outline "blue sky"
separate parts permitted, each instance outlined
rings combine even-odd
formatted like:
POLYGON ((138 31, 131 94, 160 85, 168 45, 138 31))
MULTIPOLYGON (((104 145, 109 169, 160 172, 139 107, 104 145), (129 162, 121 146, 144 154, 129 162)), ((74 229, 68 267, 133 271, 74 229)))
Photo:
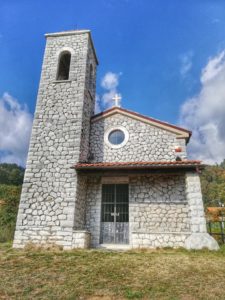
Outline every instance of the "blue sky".
MULTIPOLYGON (((45 44, 44 33, 75 29, 90 29, 92 34, 100 64, 98 69, 97 92, 100 98, 106 92, 102 86, 102 79, 109 71, 117 75, 118 82, 117 91, 122 94, 122 106, 126 108, 172 123, 190 125, 181 111, 184 104, 193 97, 198 98, 204 86, 202 79, 202 72, 208 67, 210 62, 221 54, 225 48, 225 1, 203 0, 150 0, 68 0, 62 1, 36 0, 0 0, 0 97, 7 93, 21 105, 27 104, 26 112, 34 113, 43 55, 45 44)), ((0 144, 0 154, 12 151, 0 144)), ((223 64, 223 56, 218 63, 223 64)), ((2 129, 2 135, 7 133, 2 129)), ((26 109, 21 106, 21 110, 26 109)))

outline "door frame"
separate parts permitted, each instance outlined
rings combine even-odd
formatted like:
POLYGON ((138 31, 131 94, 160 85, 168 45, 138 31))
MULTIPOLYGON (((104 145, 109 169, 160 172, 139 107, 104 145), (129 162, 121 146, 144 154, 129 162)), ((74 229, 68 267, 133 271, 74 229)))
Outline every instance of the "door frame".
MULTIPOLYGON (((121 244, 128 245, 130 241, 130 234, 129 211, 129 184, 128 180, 120 180, 116 179, 118 180, 102 180, 101 189, 101 202, 100 221, 100 244, 121 244), (117 210, 117 204, 116 206, 117 201, 116 188, 117 185, 127 185, 127 191, 128 189, 127 197, 128 195, 127 210, 128 220, 127 222, 121 222, 117 221, 117 217, 119 216, 116 210, 117 210), (104 222, 102 221, 103 217, 103 185, 114 185, 114 198, 113 211, 111 215, 111 217, 113 213, 113 222, 104 222), (116 242, 117 238, 116 225, 120 223, 124 224, 126 223, 128 228, 127 227, 127 232, 126 239, 127 237, 127 242, 122 243, 118 243, 116 242), (114 229, 113 228, 114 231, 113 242, 104 242, 103 231, 103 223, 113 223, 114 229)), ((124 229, 126 225, 125 225, 123 229, 124 229)))

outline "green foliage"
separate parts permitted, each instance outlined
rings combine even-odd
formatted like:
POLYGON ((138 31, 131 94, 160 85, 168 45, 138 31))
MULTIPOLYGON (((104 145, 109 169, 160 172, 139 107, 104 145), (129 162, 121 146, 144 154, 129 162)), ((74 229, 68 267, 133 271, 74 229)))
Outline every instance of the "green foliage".
POLYGON ((15 164, 11 164, 3 163, 4 164, 0 164, 0 184, 20 185, 23 183, 24 172, 24 168, 21 167, 15 164))
POLYGON ((14 223, 16 218, 16 215, 18 207, 21 190, 21 186, 5 185, 0 185, 0 199, 1 203, 0 210, 0 223, 1 225, 5 225, 9 223, 14 223))
POLYGON ((0 185, 0 242, 8 241, 12 239, 14 233, 18 208, 21 190, 21 186, 5 185, 0 185))
POLYGON ((3 243, 12 241, 14 236, 15 229, 15 225, 13 224, 9 224, 6 226, 0 227, 0 243, 3 243))
POLYGON ((8 241, 13 239, 13 236, 15 228, 17 213, 20 196, 21 190, 21 186, 23 181, 24 173, 24 168, 21 167, 15 164, 8 164, 4 163, 0 165, 0 242, 8 241))
POLYGON ((222 163, 220 165, 221 168, 225 169, 225 158, 222 163))
POLYGON ((225 160, 219 165, 212 166, 208 166, 202 171, 201 178, 201 182, 203 197, 203 199, 205 206, 218 206, 218 202, 220 201, 225 204, 225 160))

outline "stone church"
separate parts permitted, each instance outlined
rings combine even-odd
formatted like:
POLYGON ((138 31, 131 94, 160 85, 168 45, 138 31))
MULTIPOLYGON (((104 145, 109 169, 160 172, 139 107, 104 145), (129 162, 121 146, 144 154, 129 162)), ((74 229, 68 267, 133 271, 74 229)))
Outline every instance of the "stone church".
POLYGON ((184 247, 188 249, 199 249, 205 247, 212 249, 218 249, 216 241, 207 234, 199 176, 202 166, 200 161, 186 159, 186 146, 191 136, 191 131, 118 107, 118 97, 115 98, 115 106, 98 114, 94 114, 95 102, 96 71, 98 62, 90 31, 85 29, 50 34, 46 34, 46 46, 26 169, 19 209, 13 247, 21 248, 30 243, 41 245, 57 244, 65 249, 94 247, 117 248, 124 249, 146 247, 184 247))

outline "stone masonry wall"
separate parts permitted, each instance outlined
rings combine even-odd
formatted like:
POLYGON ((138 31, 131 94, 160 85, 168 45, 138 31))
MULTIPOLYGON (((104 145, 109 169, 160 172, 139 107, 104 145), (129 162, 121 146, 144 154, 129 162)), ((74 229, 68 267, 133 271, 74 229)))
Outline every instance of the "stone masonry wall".
POLYGON ((185 177, 186 193, 186 197, 189 205, 190 217, 190 229, 191 233, 185 241, 185 248, 190 249, 198 249, 207 248, 211 250, 217 250, 220 248, 214 238, 207 233, 206 222, 204 212, 202 197, 200 180, 198 172, 187 172, 185 177))
MULTIPOLYGON (((21 198, 14 241, 14 247, 23 247, 27 242, 42 243, 49 243, 53 242, 68 248, 70 248, 73 242, 73 238, 72 233, 74 225, 74 216, 80 213, 74 209, 76 208, 84 211, 82 205, 77 204, 75 208, 77 182, 77 178, 75 170, 71 169, 72 165, 79 161, 81 153, 81 143, 87 144, 89 137, 88 132, 82 139, 82 125, 85 119, 90 118, 90 114, 93 110, 93 107, 88 106, 88 112, 84 114, 84 102, 85 86, 88 51, 89 43, 89 34, 85 32, 80 34, 53 36, 47 37, 46 47, 34 120, 24 181, 21 198), (59 53, 68 49, 71 53, 71 60, 69 81, 55 81, 56 77, 59 53)), ((83 221, 79 220, 78 223, 80 228, 83 221)))
POLYGON ((203 204, 202 198, 201 187, 200 179, 198 174, 193 172, 194 173, 188 172, 185 177, 186 191, 186 195, 190 210, 190 218, 191 232, 194 233, 206 233, 207 231, 206 227, 206 223, 203 204))
POLYGON ((87 177, 78 175, 77 180, 77 189, 75 207, 75 216, 74 229, 79 230, 84 230, 85 226, 86 214, 86 203, 87 183, 87 177))
POLYGON ((186 150, 185 141, 178 140, 175 134, 151 125, 117 113, 106 118, 92 122, 91 128, 90 151, 93 157, 93 162, 100 162, 105 161, 109 162, 124 161, 124 162, 131 161, 158 161, 162 160, 167 161, 174 161, 177 155, 183 158, 186 158, 186 150), (129 133, 129 139, 125 146, 118 149, 113 149, 104 143, 104 134, 108 128, 115 127, 117 126, 122 126, 126 128, 129 133), (175 147, 182 145, 183 153, 175 153, 175 147))
POLYGON ((80 148, 80 162, 87 162, 89 157, 89 149, 90 125, 90 118, 91 118, 94 105, 93 100, 90 93, 87 91, 86 90, 84 97, 83 116, 81 132, 81 138, 80 143, 81 141, 80 148))
MULTIPOLYGON (((218 245, 213 238, 209 236, 206 230, 206 226, 202 201, 199 175, 195 172, 189 172, 181 174, 156 175, 138 176, 132 175, 129 179, 129 224, 130 238, 129 243, 132 248, 147 247, 153 248, 160 247, 184 247, 190 249, 200 249, 205 247, 214 250, 218 249, 218 245)), ((102 191, 101 176, 89 178, 87 182, 87 195, 86 228, 91 234, 90 246, 98 248, 100 240, 101 208, 101 189, 102 191)), ((106 181, 110 182, 109 177, 106 181)))
POLYGON ((96 69, 97 67, 95 58, 91 44, 90 39, 88 48, 86 64, 86 70, 85 75, 86 73, 85 82, 85 90, 83 102, 83 112, 82 127, 81 131, 80 156, 80 161, 84 161, 84 162, 88 161, 89 157, 89 153, 90 133, 90 126, 91 128, 90 120, 91 116, 93 116, 95 108, 95 100, 96 78, 96 69), (92 65, 92 71, 90 74, 91 68, 92 65))
POLYGON ((102 192, 101 178, 99 177, 93 178, 93 177, 88 179, 87 189, 86 200, 87 205, 86 218, 86 228, 91 234, 91 243, 90 243, 92 247, 96 247, 99 245, 100 239, 100 233, 101 211, 101 195, 102 197, 101 190, 102 192))
MULTIPOLYGON (((185 195, 185 175, 152 175, 150 176, 134 176, 130 177, 129 190, 129 216, 130 238, 130 243, 132 247, 146 247, 169 246, 184 246, 184 241, 190 233, 190 216, 189 207, 185 195)), ((87 200, 86 229, 91 232, 91 245, 95 247, 99 245, 100 237, 101 207, 101 178, 88 179, 87 200)))
POLYGON ((130 205, 129 209, 130 215, 130 242, 133 247, 158 247, 169 246, 173 247, 180 246, 184 246, 184 242, 186 238, 190 233, 190 217, 189 206, 186 198, 185 185, 185 176, 181 174, 182 175, 159 175, 130 178, 130 205))

